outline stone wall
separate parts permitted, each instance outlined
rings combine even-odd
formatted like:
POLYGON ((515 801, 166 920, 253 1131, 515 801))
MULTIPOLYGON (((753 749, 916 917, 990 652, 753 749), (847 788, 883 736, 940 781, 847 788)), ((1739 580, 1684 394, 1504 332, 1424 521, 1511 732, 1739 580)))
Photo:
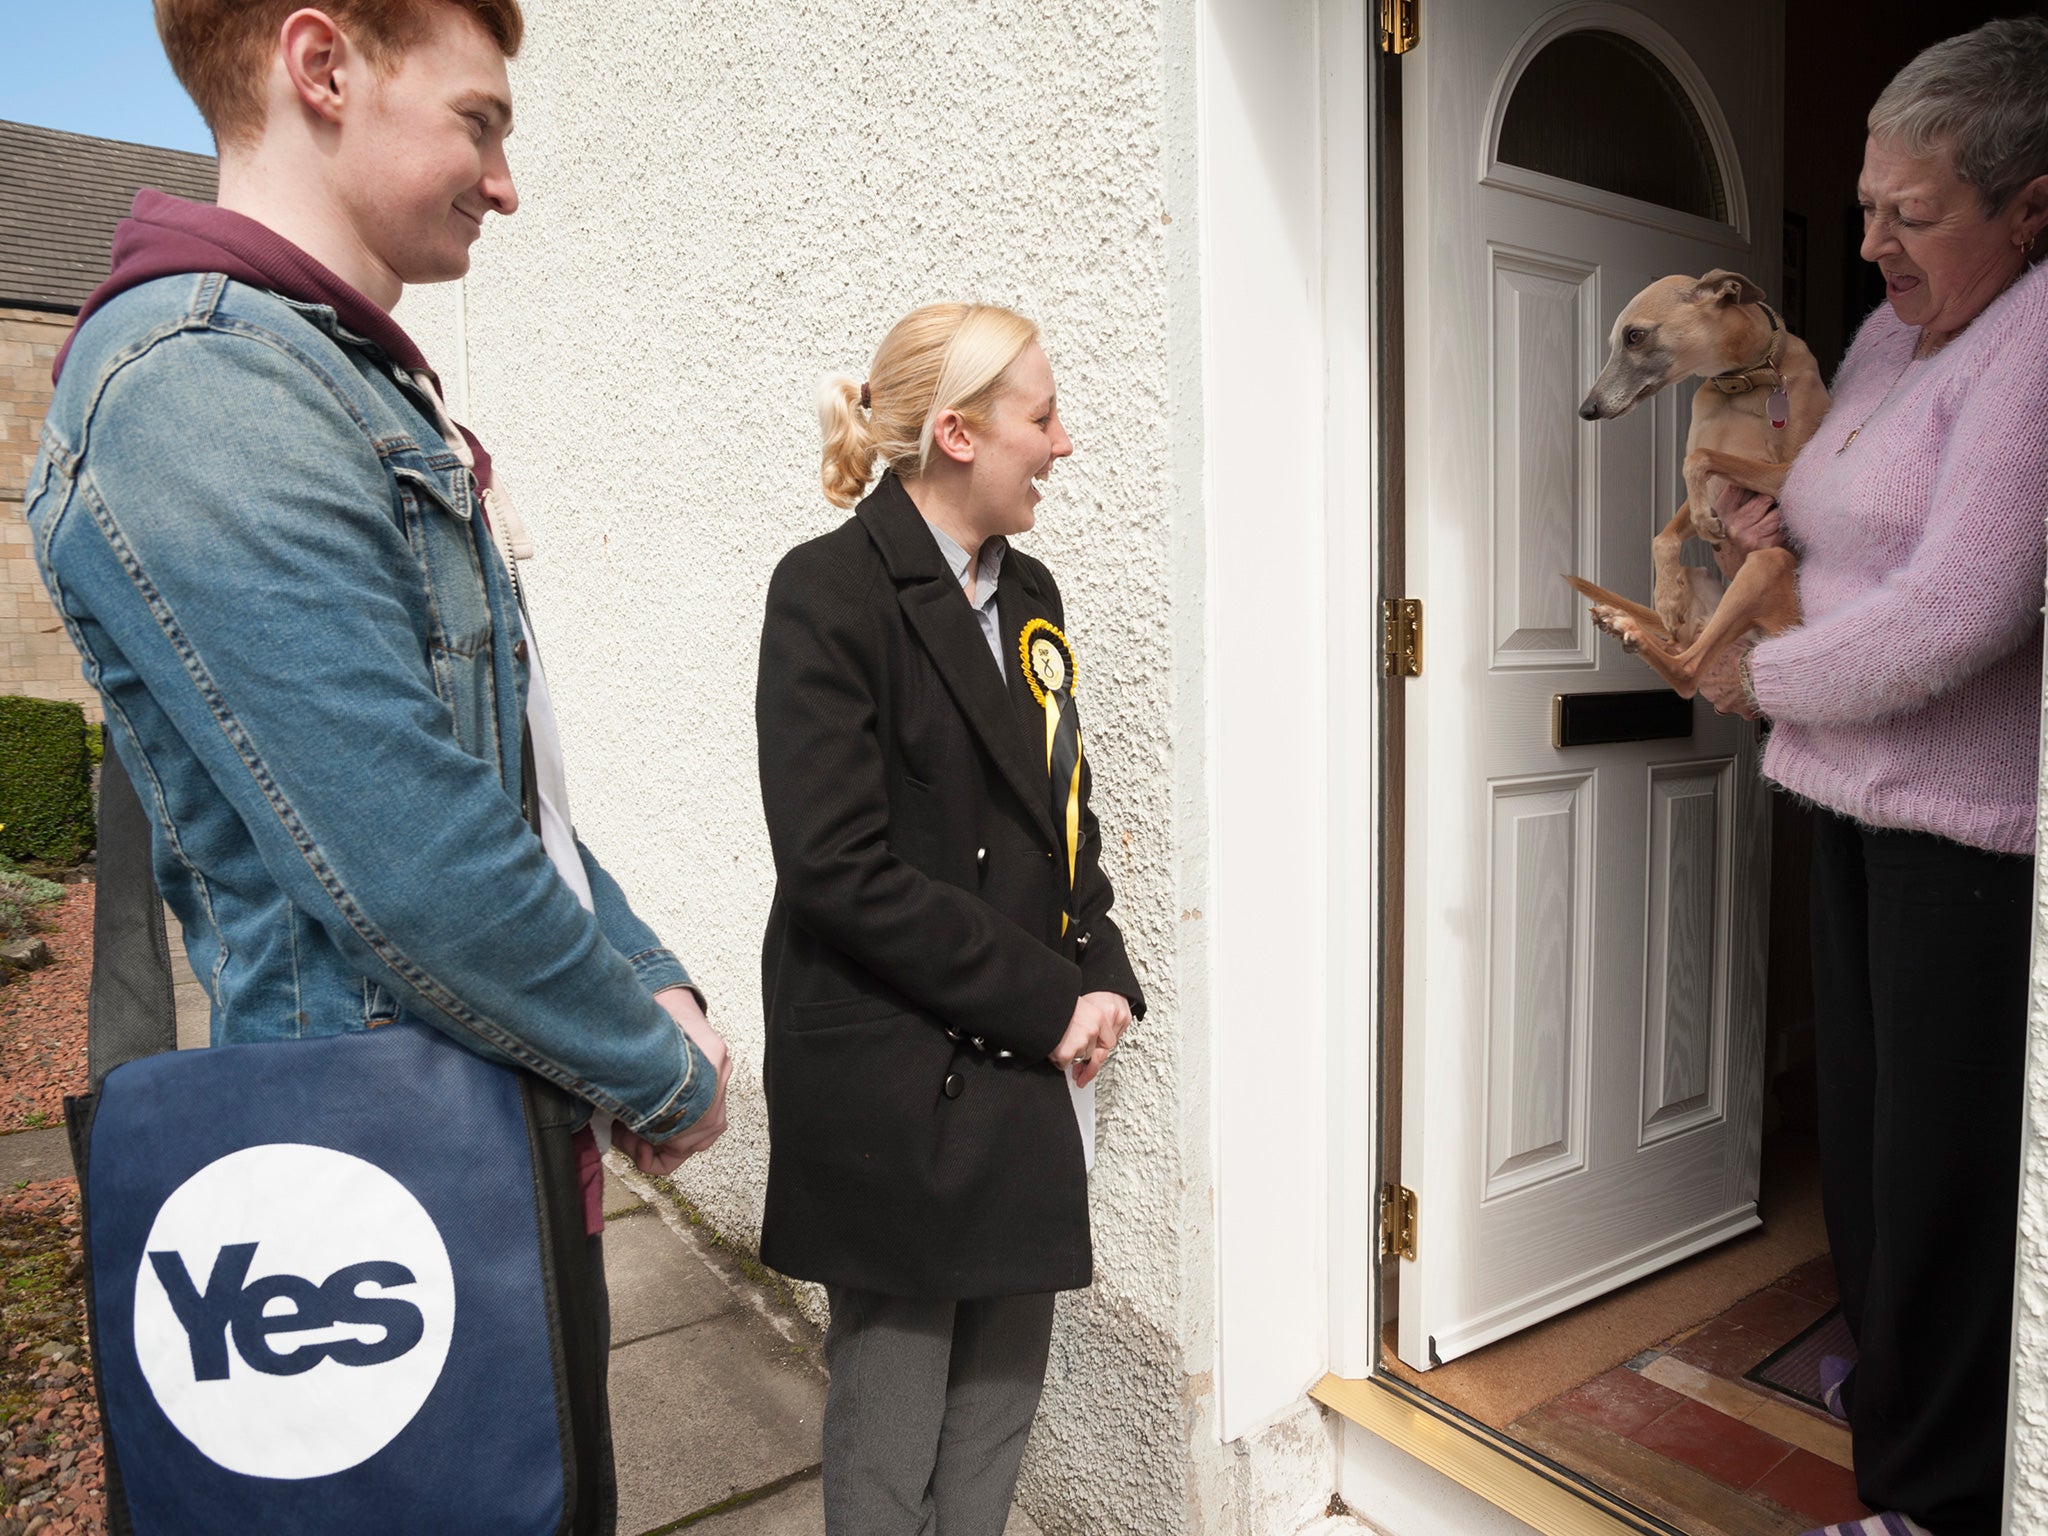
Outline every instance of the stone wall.
POLYGON ((34 562, 21 509, 27 478, 36 454, 38 437, 52 391, 50 365, 73 324, 72 315, 0 307, 0 692, 81 702, 92 720, 101 718, 97 696, 81 675, 79 660, 50 602, 34 562))

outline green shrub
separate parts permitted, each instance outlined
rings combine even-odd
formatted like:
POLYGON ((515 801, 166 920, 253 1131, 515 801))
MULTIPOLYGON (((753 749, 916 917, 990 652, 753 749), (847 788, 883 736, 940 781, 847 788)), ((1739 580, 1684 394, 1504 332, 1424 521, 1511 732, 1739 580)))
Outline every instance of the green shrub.
POLYGON ((0 942, 22 938, 33 932, 33 909, 62 899, 66 887, 19 870, 4 855, 0 855, 0 942))
POLYGON ((31 906, 45 904, 60 900, 66 891, 64 885, 22 871, 4 855, 0 855, 0 895, 31 906))
POLYGON ((16 891, 0 883, 0 942, 7 942, 27 936, 31 928, 30 914, 31 908, 16 891))
POLYGON ((87 728, 88 755, 91 763, 97 767, 102 761, 104 753, 104 735, 102 723, 89 721, 87 728))
POLYGON ((79 862, 94 844, 95 832, 91 795, 91 769, 86 722, 78 704, 14 696, 0 697, 0 853, 12 858, 66 865, 79 862))

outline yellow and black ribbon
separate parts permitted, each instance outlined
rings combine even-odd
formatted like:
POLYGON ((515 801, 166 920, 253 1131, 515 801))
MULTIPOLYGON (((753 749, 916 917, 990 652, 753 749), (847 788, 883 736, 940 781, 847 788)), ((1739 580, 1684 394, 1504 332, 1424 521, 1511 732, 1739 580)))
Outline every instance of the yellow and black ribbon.
POLYGON ((1064 852, 1068 882, 1062 904, 1061 931, 1063 938, 1072 922, 1072 896, 1079 850, 1082 746, 1077 707, 1073 698, 1076 672, 1071 644, 1060 630, 1044 618, 1034 618, 1020 631, 1019 652, 1026 682, 1046 715, 1046 751, 1053 825, 1064 852))

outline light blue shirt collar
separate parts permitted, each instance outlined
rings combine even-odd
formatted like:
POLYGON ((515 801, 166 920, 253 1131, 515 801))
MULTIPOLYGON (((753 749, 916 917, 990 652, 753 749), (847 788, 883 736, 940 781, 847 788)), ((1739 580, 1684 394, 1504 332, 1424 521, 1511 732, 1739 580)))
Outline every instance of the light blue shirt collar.
MULTIPOLYGON (((999 536, 984 540, 976 570, 975 593, 970 603, 1000 671, 1007 678, 1007 667, 1000 636, 996 597, 1000 571, 1007 548, 1007 541, 999 536)), ((965 595, 970 557, 967 551, 931 521, 926 520, 926 525, 965 595)))

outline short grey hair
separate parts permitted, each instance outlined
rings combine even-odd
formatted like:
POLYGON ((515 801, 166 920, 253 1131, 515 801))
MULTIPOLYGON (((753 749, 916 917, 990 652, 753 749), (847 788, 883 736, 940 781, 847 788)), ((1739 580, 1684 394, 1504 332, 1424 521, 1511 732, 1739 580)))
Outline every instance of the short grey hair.
POLYGON ((2048 172, 2048 18, 1999 19, 1925 49, 1898 73, 1873 105, 1866 124, 1871 137, 1894 141, 1909 154, 1922 155, 1945 149, 1957 176, 1977 191, 1987 210, 1996 213, 2029 181, 2048 172))

